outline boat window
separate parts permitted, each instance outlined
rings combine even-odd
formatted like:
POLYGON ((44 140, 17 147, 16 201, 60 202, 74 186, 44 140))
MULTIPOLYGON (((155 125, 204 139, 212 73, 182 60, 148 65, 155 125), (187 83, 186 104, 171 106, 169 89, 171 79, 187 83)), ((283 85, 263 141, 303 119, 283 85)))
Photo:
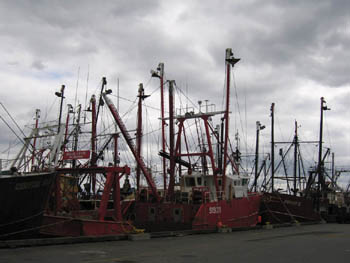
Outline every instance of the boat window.
POLYGON ((221 186, 222 184, 221 178, 219 181, 218 179, 218 185, 221 186))
POLYGON ((246 185, 248 183, 248 179, 242 179, 242 185, 246 185))
POLYGON ((186 186, 195 186, 196 185, 195 182, 195 178, 193 177, 187 177, 185 178, 186 186))
POLYGON ((203 178, 199 177, 197 179, 197 185, 202 185, 202 179, 203 178))

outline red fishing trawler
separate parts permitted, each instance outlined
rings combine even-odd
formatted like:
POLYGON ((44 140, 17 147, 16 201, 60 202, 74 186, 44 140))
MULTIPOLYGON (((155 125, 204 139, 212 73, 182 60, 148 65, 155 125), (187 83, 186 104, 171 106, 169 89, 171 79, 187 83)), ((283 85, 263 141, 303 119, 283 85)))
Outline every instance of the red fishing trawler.
MULTIPOLYGON (((198 113, 188 109, 180 110, 180 114, 175 115, 174 102, 174 89, 175 81, 169 80, 169 117, 164 117, 164 103, 163 90, 164 64, 160 63, 157 71, 152 71, 152 75, 160 79, 161 93, 162 148, 159 154, 163 157, 163 187, 162 192, 157 188, 140 154, 141 146, 142 109, 139 108, 137 136, 137 145, 135 146, 117 110, 106 93, 102 95, 109 108, 137 163, 137 173, 136 200, 130 203, 128 208, 125 212, 124 217, 132 220, 133 224, 140 228, 144 228, 148 231, 160 231, 182 229, 214 229, 218 227, 238 228, 255 226, 258 222, 259 217, 258 213, 261 197, 259 193, 248 192, 249 175, 239 170, 239 158, 235 158, 234 152, 229 146, 230 73, 233 66, 240 60, 234 57, 231 49, 227 49, 225 61, 226 65, 226 103, 224 111, 211 111, 209 105, 205 105, 205 110, 203 111, 200 103, 198 113), (196 151, 190 152, 186 136, 187 122, 193 121, 204 130, 204 138, 199 138, 199 146, 196 151), (212 121, 213 116, 223 114, 221 126, 213 127, 212 121), (148 182, 148 187, 141 189, 139 182, 141 170, 148 182), (169 126, 169 146, 166 150, 165 125, 169 126), (175 136, 175 120, 177 125, 177 133, 175 136), (166 170, 166 159, 170 163, 166 170), (167 183, 167 172, 169 176, 169 183, 167 183), (191 161, 197 157, 197 162, 191 161)), ((145 98, 143 88, 140 86, 139 95, 140 101, 145 98)))
POLYGON ((248 191, 249 176, 239 168, 239 159, 238 152, 233 151, 229 139, 230 87, 231 68, 240 60, 234 57, 231 49, 227 49, 225 58, 226 78, 226 101, 224 110, 218 111, 210 105, 199 105, 196 110, 192 108, 180 109, 176 114, 174 99, 175 80, 167 80, 169 87, 169 116, 165 116, 164 101, 164 64, 160 63, 156 71, 152 71, 152 76, 160 78, 161 104, 161 149, 158 154, 162 157, 162 173, 163 187, 156 184, 150 168, 146 164, 142 155, 142 102, 146 97, 142 84, 139 88, 139 102, 135 143, 110 97, 111 90, 105 88, 108 81, 103 78, 99 101, 92 95, 89 109, 91 113, 90 149, 78 149, 77 144, 80 132, 79 116, 72 130, 68 130, 69 112, 67 115, 65 137, 56 171, 58 175, 49 209, 45 217, 42 233, 58 236, 106 235, 131 233, 143 228, 147 231, 165 231, 190 229, 197 230, 212 230, 224 227, 231 228, 252 227, 258 223, 261 194, 248 191), (100 150, 97 150, 97 124, 100 108, 106 104, 118 128, 114 133, 108 134, 100 150), (134 199, 125 197, 133 192, 130 184, 131 170, 128 166, 120 166, 119 151, 118 147, 121 134, 136 162, 134 199), (113 160, 108 165, 100 166, 99 161, 104 157, 102 152, 114 141, 113 160), (194 148, 190 147, 187 135, 193 122, 197 130, 198 142, 194 148), (214 116, 221 116, 221 125, 213 126, 214 116), (147 186, 141 184, 142 174, 146 180, 147 186), (177 124, 177 133, 174 132, 177 124), (169 133, 166 137, 166 129, 169 133), (69 143, 71 137, 73 142, 69 143))

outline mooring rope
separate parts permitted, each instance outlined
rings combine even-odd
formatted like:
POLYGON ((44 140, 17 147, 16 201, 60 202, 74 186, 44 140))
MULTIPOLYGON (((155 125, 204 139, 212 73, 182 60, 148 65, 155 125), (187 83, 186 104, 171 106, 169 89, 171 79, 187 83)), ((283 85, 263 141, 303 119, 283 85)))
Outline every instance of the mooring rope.
POLYGON ((33 218, 38 216, 44 213, 44 210, 34 215, 24 218, 14 221, 4 224, 2 224, 1 223, 0 228, 2 227, 4 227, 14 224, 19 223, 25 221, 26 221, 33 218))
POLYGON ((63 221, 50 224, 44 225, 38 227, 34 227, 32 228, 26 229, 19 231, 9 233, 0 235, 0 238, 5 237, 6 237, 18 234, 27 232, 48 227, 55 225, 57 225, 61 224, 75 220, 75 218, 73 218, 63 221))
POLYGON ((280 200, 282 204, 291 218, 291 220, 295 222, 296 220, 293 215, 290 211, 286 205, 283 201, 279 193, 277 192, 276 194, 280 200))

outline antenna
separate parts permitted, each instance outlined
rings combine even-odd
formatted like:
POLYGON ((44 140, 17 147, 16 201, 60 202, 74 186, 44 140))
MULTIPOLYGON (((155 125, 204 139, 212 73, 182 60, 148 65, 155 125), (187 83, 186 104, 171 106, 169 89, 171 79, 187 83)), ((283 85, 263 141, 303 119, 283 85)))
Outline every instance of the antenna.
MULTIPOLYGON (((86 107, 87 103, 88 88, 89 78, 89 63, 88 65, 87 74, 86 87, 85 102, 84 107, 86 107)), ((84 111, 84 125, 86 122, 86 111, 84 111)))
MULTIPOLYGON (((74 104, 74 109, 76 108, 77 102, 77 93, 79 84, 80 72, 80 65, 78 68, 77 80, 76 87, 75 95, 74 104)), ((75 114, 73 117, 73 126, 75 122, 75 114)))

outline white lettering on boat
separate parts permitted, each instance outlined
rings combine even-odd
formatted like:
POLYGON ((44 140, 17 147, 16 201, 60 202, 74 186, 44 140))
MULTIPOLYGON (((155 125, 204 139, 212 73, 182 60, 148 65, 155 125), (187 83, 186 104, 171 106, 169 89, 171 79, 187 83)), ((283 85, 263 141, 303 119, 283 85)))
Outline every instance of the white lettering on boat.
POLYGON ((31 181, 29 182, 25 182, 17 183, 15 187, 15 190, 22 190, 35 188, 39 188, 41 184, 40 185, 40 181, 31 181))
POLYGON ((38 188, 42 186, 46 186, 50 184, 50 179, 45 179, 41 181, 39 180, 35 181, 31 181, 18 183, 15 185, 15 190, 24 190, 29 189, 38 188))
POLYGON ((301 206, 301 202, 289 200, 284 200, 284 203, 290 205, 295 206, 299 206, 300 207, 301 206))
POLYGON ((221 214, 221 207, 219 206, 215 207, 209 207, 209 214, 221 214))

